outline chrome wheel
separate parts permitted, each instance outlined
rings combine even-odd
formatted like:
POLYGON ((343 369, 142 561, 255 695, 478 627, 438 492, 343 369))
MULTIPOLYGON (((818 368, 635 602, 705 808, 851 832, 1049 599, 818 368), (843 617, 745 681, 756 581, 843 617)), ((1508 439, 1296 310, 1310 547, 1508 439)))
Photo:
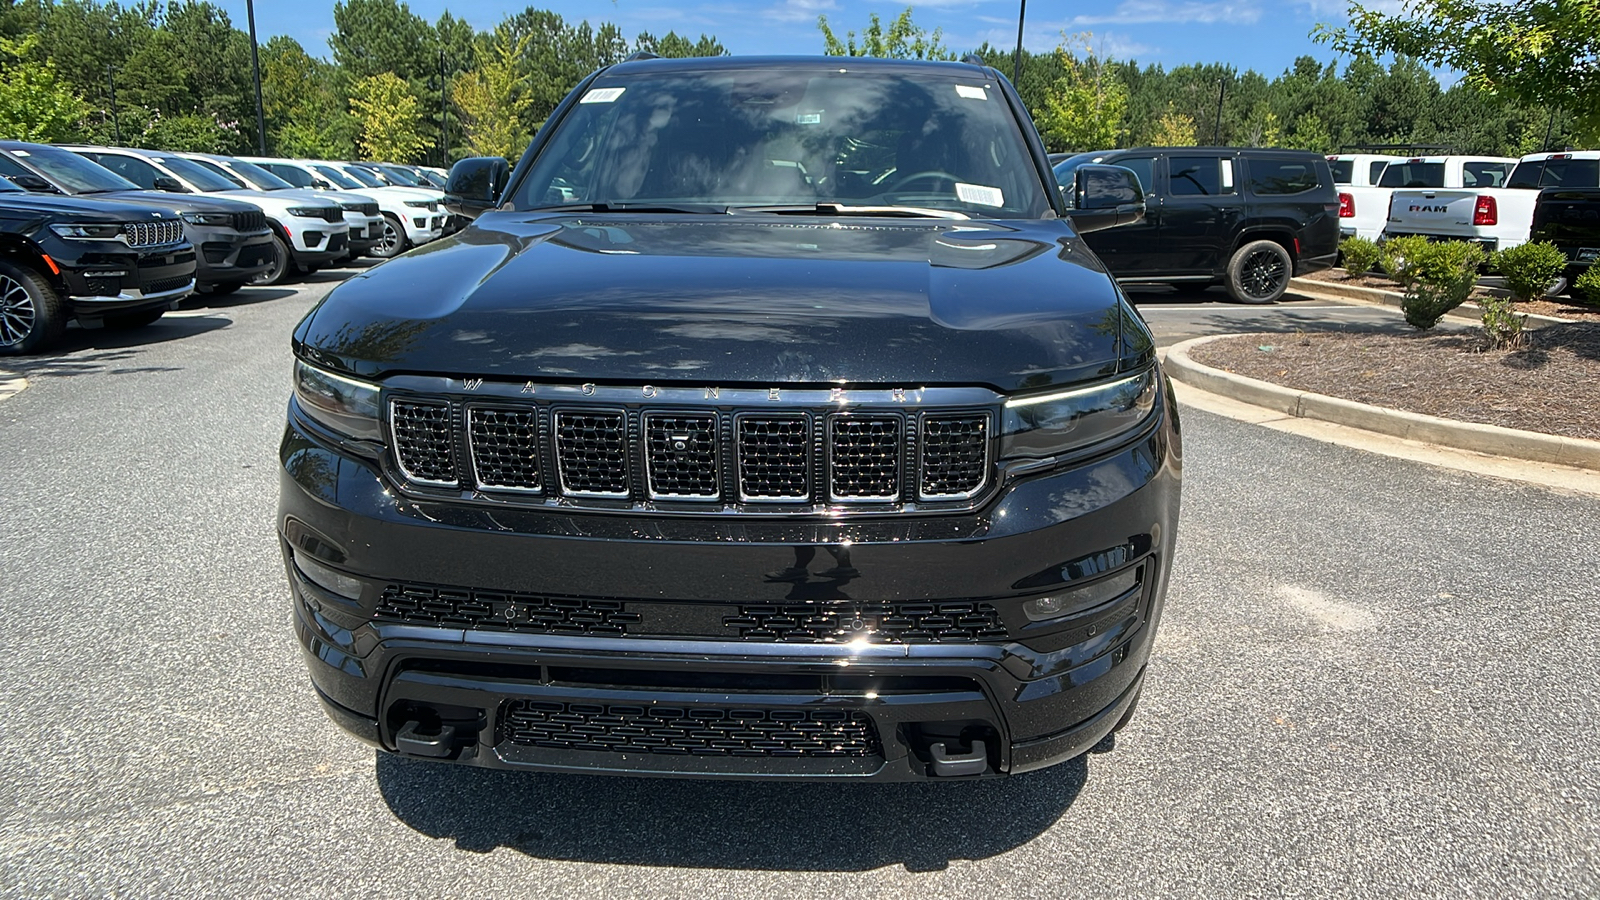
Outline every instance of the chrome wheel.
POLYGON ((0 347, 13 347, 22 343, 34 330, 37 319, 37 312, 33 298, 22 283, 0 272, 0 347))
POLYGON ((386 216, 383 221, 378 242, 371 250, 372 255, 382 259, 387 259, 399 255, 404 249, 405 237, 395 222, 386 216))
POLYGON ((1240 274, 1240 284, 1246 294, 1253 298, 1271 299, 1282 293, 1282 287, 1287 284, 1288 268, 1282 258, 1282 254, 1263 249, 1251 253, 1244 261, 1240 274))

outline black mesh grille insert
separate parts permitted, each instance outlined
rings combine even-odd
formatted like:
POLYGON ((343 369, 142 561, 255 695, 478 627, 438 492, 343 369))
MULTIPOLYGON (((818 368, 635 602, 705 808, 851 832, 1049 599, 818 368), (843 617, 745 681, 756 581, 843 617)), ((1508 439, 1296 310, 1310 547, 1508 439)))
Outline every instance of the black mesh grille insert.
POLYGON ((395 400, 391 405, 391 423, 397 460, 404 474, 412 480, 447 485, 457 484, 454 437, 449 406, 444 403, 395 400))
POLYGON ((629 492, 624 417, 623 413, 559 411, 555 416, 557 454, 563 488, 567 493, 615 496, 626 496, 629 492))
POLYGON ((541 487, 537 417, 533 410, 513 410, 489 408, 471 408, 469 412, 469 437, 474 468, 479 487, 535 491, 541 487))
POLYGON ((977 491, 987 479, 988 416, 981 415, 931 416, 923 420, 920 492, 923 497, 966 497, 977 491))
POLYGON ((1003 639, 1008 635, 994 605, 982 602, 937 602, 849 605, 815 603, 740 606, 739 615, 724 617, 724 626, 737 629, 741 640, 826 643, 862 640, 875 643, 940 643, 1003 639))
POLYGON ((520 699, 504 702, 500 714, 501 739, 523 745, 564 749, 682 755, 753 757, 861 757, 882 755, 872 719, 861 711, 830 709, 734 707, 691 704, 601 704, 520 699))
POLYGON ((748 499, 789 500, 807 499, 811 494, 808 475, 809 437, 809 420, 803 415, 784 416, 743 416, 738 419, 738 477, 741 495, 748 499))
POLYGON ((386 585, 374 615, 375 619, 443 625, 484 630, 605 636, 626 634, 628 626, 639 622, 640 615, 626 612, 622 601, 528 595, 473 589, 404 584, 386 585))
POLYGON ((894 499, 899 496, 899 466, 901 454, 900 421, 897 417, 863 416, 835 416, 831 422, 831 466, 830 489, 834 498, 859 498, 894 499))
POLYGON ((716 430, 717 418, 713 415, 664 415, 652 414, 645 417, 644 424, 650 492, 656 497, 682 497, 714 499, 719 495, 719 486, 716 430))

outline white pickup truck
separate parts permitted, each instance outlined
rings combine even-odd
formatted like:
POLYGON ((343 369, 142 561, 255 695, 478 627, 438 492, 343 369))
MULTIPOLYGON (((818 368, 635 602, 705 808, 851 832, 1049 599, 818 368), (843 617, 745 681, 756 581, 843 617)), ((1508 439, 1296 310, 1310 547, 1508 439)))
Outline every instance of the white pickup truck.
POLYGON ((1554 186, 1600 187, 1600 151, 1577 151, 1558 153, 1538 153, 1523 157, 1509 176, 1499 180, 1483 178, 1454 190, 1397 190, 1393 195, 1385 235, 1389 237, 1417 234, 1439 239, 1457 239, 1478 243, 1488 251, 1507 249, 1528 242, 1539 188, 1554 186))
POLYGON ((1378 186, 1382 174, 1389 163, 1403 161, 1400 157, 1369 154, 1338 154, 1327 157, 1338 193, 1340 229, 1340 238, 1357 237, 1377 241, 1384 227, 1388 212, 1391 189, 1378 186))

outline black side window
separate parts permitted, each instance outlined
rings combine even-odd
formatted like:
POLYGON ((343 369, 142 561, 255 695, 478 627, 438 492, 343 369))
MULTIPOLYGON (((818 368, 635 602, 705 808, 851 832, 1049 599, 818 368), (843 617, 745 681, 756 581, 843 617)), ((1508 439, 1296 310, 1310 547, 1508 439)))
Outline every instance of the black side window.
POLYGON ((1221 171, 1223 161, 1216 157, 1175 157, 1169 157, 1170 193, 1175 196, 1214 196, 1234 193, 1233 184, 1224 184, 1221 171))
POLYGON ((1377 185, 1387 165, 1387 161, 1376 161, 1370 164, 1368 183, 1370 185, 1377 185))
POLYGON ((1151 192, 1153 185, 1153 157, 1132 157, 1113 161, 1108 164, 1127 168, 1135 172, 1142 188, 1146 194, 1151 192))
POLYGON ((1486 161, 1468 161, 1464 163, 1463 176, 1463 182, 1465 187, 1487 187, 1496 188, 1504 186, 1505 178, 1507 174, 1507 164, 1498 162, 1486 161))
POLYGON ((313 177, 297 166, 267 163, 262 166, 270 172, 289 182, 296 187, 303 188, 312 186, 314 182, 313 177))
POLYGON ((1316 189, 1319 185, 1319 180, 1313 164, 1307 161, 1257 158, 1252 158, 1248 162, 1251 179, 1251 190, 1255 195, 1276 196, 1301 194, 1316 189))
POLYGON ((1600 187, 1600 160, 1551 160, 1546 163, 1539 185, 1543 187, 1600 187))
POLYGON ((1526 161, 1518 163, 1507 183, 1507 187, 1529 189, 1538 187, 1546 162, 1542 160, 1526 161))
POLYGON ((1336 184, 1351 184, 1354 168, 1354 160, 1329 159, 1329 164, 1336 184))
POLYGON ((142 188, 149 190, 155 189, 155 180, 161 173, 145 161, 117 154, 91 154, 91 158, 100 165, 133 182, 142 188))

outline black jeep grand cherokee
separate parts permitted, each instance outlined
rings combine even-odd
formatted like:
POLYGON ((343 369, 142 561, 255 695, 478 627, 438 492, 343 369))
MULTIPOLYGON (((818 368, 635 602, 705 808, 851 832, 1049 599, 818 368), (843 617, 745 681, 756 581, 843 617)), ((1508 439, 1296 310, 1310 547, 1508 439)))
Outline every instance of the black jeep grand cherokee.
POLYGON ((299 638, 324 707, 342 726, 387 751, 493 767, 665 775, 903 779, 1019 773, 1076 757, 1129 719, 1138 698, 1169 575, 1178 513, 1181 457, 1175 410, 1147 328, 1075 232, 1138 218, 1143 202, 1132 172, 1090 165, 1080 170, 1070 215, 1018 96, 998 72, 975 65, 863 59, 630 60, 592 75, 559 106, 512 173, 501 160, 463 160, 451 174, 452 209, 478 215, 471 227, 340 285, 295 330, 295 387, 283 443, 279 527, 299 638))

